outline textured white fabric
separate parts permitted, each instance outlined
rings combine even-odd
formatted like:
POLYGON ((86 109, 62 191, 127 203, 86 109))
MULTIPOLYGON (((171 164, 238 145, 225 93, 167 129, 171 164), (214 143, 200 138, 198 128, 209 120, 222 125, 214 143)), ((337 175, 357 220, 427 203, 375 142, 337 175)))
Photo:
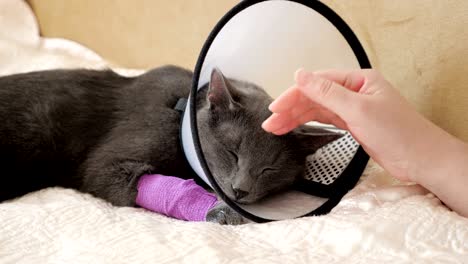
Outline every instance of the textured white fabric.
MULTIPOLYGON (((418 186, 400 184, 391 180, 377 166, 368 166, 361 183, 345 197, 341 203, 329 215, 262 224, 249 224, 241 226, 223 226, 207 223, 190 223, 172 219, 136 208, 116 208, 103 201, 72 190, 51 188, 29 194, 18 199, 0 204, 0 263, 468 263, 468 220, 447 209, 434 196, 418 186)), ((64 40, 39 38, 35 19, 24 2, 16 0, 0 0, 0 75, 56 67, 105 67, 106 63, 97 55, 76 43, 64 40)), ((121 70, 122 73, 134 74, 139 72, 121 70)))

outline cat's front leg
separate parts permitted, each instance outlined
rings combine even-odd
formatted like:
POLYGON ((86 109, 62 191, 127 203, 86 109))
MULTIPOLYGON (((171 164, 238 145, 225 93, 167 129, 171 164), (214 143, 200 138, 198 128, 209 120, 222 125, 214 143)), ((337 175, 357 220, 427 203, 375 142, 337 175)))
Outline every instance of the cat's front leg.
POLYGON ((244 223, 244 219, 238 214, 224 203, 219 201, 216 195, 197 185, 193 179, 186 180, 176 177, 156 174, 145 175, 140 178, 138 184, 138 194, 136 200, 138 205, 148 210, 181 220, 192 221, 209 221, 218 223, 235 225, 244 223))
POLYGON ((247 219, 231 208, 225 203, 223 202, 219 202, 218 204, 209 210, 207 214, 206 219, 207 222, 211 222, 218 223, 224 225, 238 225, 247 223, 247 219))
POLYGON ((91 164, 94 162, 88 162, 87 165, 94 165, 87 168, 86 173, 83 179, 82 186, 78 189, 81 191, 86 192, 103 199, 111 203, 116 206, 136 206, 135 202, 137 194, 137 184, 140 177, 144 174, 150 173, 153 169, 153 167, 145 162, 130 160, 111 159, 98 165, 91 164))

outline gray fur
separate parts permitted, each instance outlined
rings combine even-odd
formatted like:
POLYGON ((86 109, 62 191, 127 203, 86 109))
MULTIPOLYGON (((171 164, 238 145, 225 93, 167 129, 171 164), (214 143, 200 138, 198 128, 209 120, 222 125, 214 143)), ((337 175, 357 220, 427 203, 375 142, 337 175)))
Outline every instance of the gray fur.
POLYGON ((212 73, 210 84, 200 90, 197 105, 199 134, 203 152, 212 173, 225 193, 234 201, 246 204, 255 202, 271 193, 280 191, 292 185, 298 178, 303 176, 306 156, 312 154, 319 148, 340 137, 341 135, 308 126, 302 126, 283 136, 277 136, 265 132, 260 126, 271 114, 267 107, 273 100, 264 90, 254 84, 225 78, 219 69, 215 69, 212 73))
MULTIPOLYGON (((139 177, 146 173, 156 173, 184 178, 196 178, 184 157, 179 138, 180 113, 173 108, 179 98, 188 96, 192 79, 192 72, 173 66, 165 66, 149 71, 143 75, 131 78, 123 77, 111 71, 79 70, 54 70, 11 75, 0 78, 0 201, 17 197, 32 191, 51 186, 60 186, 76 189, 106 200, 117 206, 135 206, 136 187, 139 177)), ((259 124, 269 116, 267 106, 272 100, 264 91, 252 84, 224 78, 219 71, 212 76, 219 79, 210 86, 201 90, 198 102, 199 129, 203 149, 211 169, 220 182, 223 189, 230 197, 244 203, 254 202, 270 193, 286 188, 304 171, 304 158, 320 146, 336 138, 336 134, 323 137, 306 137, 298 130, 285 136, 277 137, 263 131, 259 124), (240 199, 236 199, 231 184, 240 191, 249 192, 240 199), (249 89, 249 97, 243 93, 242 89, 249 89), (215 90, 217 97, 208 98, 215 90), (232 153, 238 156, 238 162, 233 158, 232 153)), ((211 211, 209 220, 224 223, 237 223, 239 216, 233 211, 223 218, 222 212, 226 212, 226 205, 221 204, 211 211)))
POLYGON ((166 175, 175 175, 182 178, 190 178, 194 177, 185 159, 179 143, 179 131, 180 113, 173 109, 179 97, 188 97, 192 76, 192 72, 173 66, 167 66, 152 70, 136 78, 126 78, 109 71, 77 70, 55 70, 13 75, 0 78, 0 169, 0 200, 10 199, 38 189, 50 186, 60 186, 77 189, 94 195, 119 206, 135 206, 136 184, 141 174, 154 172, 166 175))
POLYGON ((221 202, 212 208, 208 213, 206 217, 206 221, 211 222, 217 223, 225 225, 240 225, 248 222, 247 221, 247 220, 238 213, 223 202, 221 202))

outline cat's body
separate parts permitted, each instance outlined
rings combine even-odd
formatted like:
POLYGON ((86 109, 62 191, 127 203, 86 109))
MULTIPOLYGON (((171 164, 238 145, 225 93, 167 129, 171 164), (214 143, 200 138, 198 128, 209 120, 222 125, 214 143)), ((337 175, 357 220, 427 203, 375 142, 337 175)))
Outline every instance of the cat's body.
POLYGON ((0 78, 0 182, 0 201, 22 195, 28 192, 51 186, 63 186, 90 193, 120 206, 134 206, 137 180, 142 174, 152 172, 192 179, 193 175, 186 161, 179 143, 179 127, 181 114, 173 108, 179 98, 188 97, 192 77, 192 73, 177 67, 169 66, 155 69, 135 78, 126 78, 109 71, 73 70, 58 70, 14 75, 0 78))
MULTIPOLYGON (((77 70, 59 70, 36 72, 0 77, 0 202, 46 187, 59 186, 76 189, 106 200, 117 206, 135 206, 138 179, 143 175, 152 173, 197 179, 185 158, 179 139, 181 113, 174 108, 179 98, 188 98, 192 80, 192 72, 173 66, 166 66, 151 70, 144 74, 133 78, 122 77, 111 71, 77 70)), ((209 83, 200 90, 197 100, 197 120, 202 148, 211 171, 228 197, 240 203, 252 203, 273 192, 279 191, 293 184, 304 171, 305 157, 339 136, 322 130, 303 126, 284 136, 277 137, 262 130, 261 123, 271 114, 267 108, 272 99, 264 90, 254 84, 225 78, 219 70, 213 70, 209 83)), ((241 223, 239 215, 225 205, 218 205, 209 212, 208 220, 224 223, 241 223)))

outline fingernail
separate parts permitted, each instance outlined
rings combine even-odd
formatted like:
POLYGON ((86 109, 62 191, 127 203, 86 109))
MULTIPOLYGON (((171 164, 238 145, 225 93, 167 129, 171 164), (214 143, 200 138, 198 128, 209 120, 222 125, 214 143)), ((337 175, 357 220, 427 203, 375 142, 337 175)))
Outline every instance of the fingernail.
POLYGON ((304 71, 304 68, 302 67, 300 68, 299 69, 295 71, 294 75, 294 79, 297 83, 298 77, 299 79, 299 74, 304 71))
POLYGON ((302 70, 298 72, 298 74, 297 78, 296 83, 299 89, 303 88, 305 86, 314 78, 315 74, 314 72, 308 72, 304 70, 302 70))
POLYGON ((275 106, 275 101, 273 101, 270 105, 269 103, 268 109, 272 112, 273 112, 274 104, 275 106))
POLYGON ((265 130, 267 130, 266 127, 268 125, 269 119, 265 120, 261 125, 261 127, 265 130))

